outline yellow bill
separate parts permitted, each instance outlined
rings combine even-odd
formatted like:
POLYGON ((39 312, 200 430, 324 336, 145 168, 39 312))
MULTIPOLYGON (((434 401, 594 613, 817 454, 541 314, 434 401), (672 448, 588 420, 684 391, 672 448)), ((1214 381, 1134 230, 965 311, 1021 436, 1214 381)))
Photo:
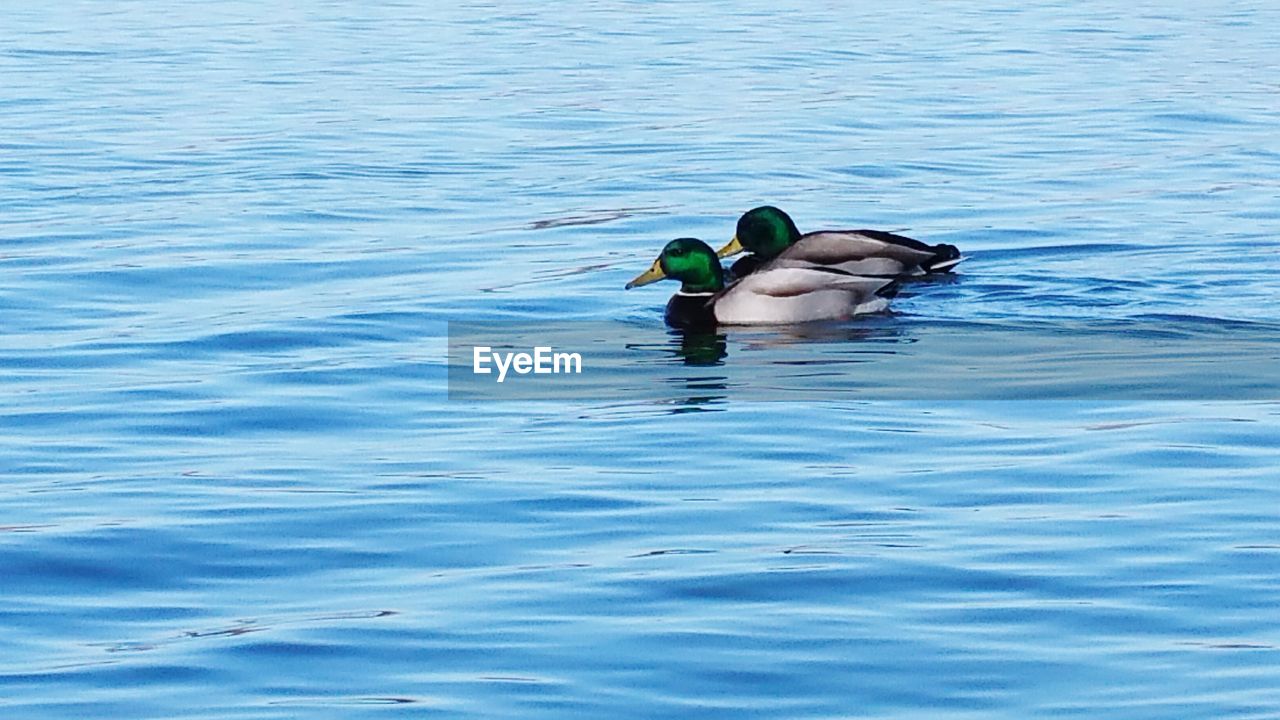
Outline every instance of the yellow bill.
POLYGON ((717 251, 717 257, 722 258, 728 257, 745 251, 735 234, 731 241, 717 251))
POLYGON ((660 259, 654 261, 649 269, 626 284, 625 289, 630 289, 650 284, 666 278, 665 273, 661 267, 660 259))

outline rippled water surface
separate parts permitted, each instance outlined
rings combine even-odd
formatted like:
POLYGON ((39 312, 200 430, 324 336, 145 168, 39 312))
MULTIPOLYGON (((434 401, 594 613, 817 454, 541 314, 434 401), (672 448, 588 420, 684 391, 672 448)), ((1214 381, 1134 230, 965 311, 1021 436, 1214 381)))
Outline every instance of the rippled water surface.
POLYGON ((0 717, 15 718, 573 717, 1270 718, 1280 716, 1280 413, 1274 384, 1254 398, 1216 395, 1212 371, 1192 375, 1184 401, 1123 396, 1028 400, 758 396, 744 364, 786 347, 775 368, 793 383, 806 366, 837 389, 856 385, 861 331, 944 341, 951 329, 1061 322, 1174 333, 1208 357, 1227 328, 1280 328, 1280 11, 1273 2, 1047 3, 600 2, 516 3, 13 3, 0 28, 0 717), (689 365, 660 319, 670 283, 623 293, 621 287, 678 234, 727 241, 738 213, 766 201, 788 209, 803 229, 872 226, 960 246, 969 258, 953 278, 911 286, 886 316, 853 321, 837 336, 728 332, 714 362, 689 365), (667 395, 465 401, 447 398, 446 323, 480 321, 521 327, 574 320, 621 323, 640 339, 634 375, 672 388, 667 395))

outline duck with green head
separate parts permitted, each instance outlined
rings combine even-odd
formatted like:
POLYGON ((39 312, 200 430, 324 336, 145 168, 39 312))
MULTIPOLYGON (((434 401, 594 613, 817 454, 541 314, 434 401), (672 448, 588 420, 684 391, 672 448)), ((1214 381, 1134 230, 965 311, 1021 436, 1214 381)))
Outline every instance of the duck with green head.
POLYGON ((831 268, 854 274, 894 276, 912 276, 948 272, 963 259, 955 246, 946 244, 929 245, 907 237, 879 230, 828 230, 802 234, 788 214, 774 206, 762 206, 749 211, 739 218, 734 238, 717 252, 720 257, 729 257, 745 250, 752 253, 733 264, 730 272, 733 277, 743 277, 756 271, 767 263, 796 267, 831 268))
POLYGON ((852 315, 883 310, 889 304, 886 295, 895 284, 894 278, 858 276, 837 269, 783 266, 762 268, 727 286, 718 257, 709 245, 695 238, 679 238, 668 243, 648 270, 626 284, 627 290, 669 278, 681 281, 681 288, 668 302, 665 314, 666 324, 681 328, 706 328, 721 324, 779 324, 848 318, 852 315))

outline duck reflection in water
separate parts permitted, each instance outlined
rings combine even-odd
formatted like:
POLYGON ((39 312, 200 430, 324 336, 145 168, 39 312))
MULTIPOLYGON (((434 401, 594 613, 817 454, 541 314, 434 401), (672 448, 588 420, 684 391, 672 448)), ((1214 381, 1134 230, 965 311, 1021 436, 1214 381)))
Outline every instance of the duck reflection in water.
MULTIPOLYGON (((676 372, 669 377, 666 384, 673 393, 671 398, 672 406, 669 410, 672 414, 724 411, 727 402, 728 376, 722 372, 676 372)), ((706 330, 672 330, 669 334, 671 341, 668 349, 673 358, 690 368, 714 368, 723 366, 728 355, 726 335, 706 330)))
POLYGON ((686 365, 695 366, 714 366, 723 365, 725 359, 728 355, 726 335, 712 330, 673 330, 669 333, 673 339, 671 348, 675 356, 681 358, 686 365))

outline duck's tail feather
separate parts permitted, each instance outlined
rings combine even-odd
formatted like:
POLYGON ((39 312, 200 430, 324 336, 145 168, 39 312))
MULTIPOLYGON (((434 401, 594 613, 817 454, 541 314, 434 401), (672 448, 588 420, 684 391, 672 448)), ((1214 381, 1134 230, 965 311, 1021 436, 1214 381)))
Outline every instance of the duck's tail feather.
POLYGON ((950 272, 954 267, 965 259, 956 246, 948 244, 940 244, 929 247, 934 253, 934 257, 920 265, 927 273, 941 273, 950 272))
POLYGON ((876 291, 875 295, 882 298, 889 299, 896 297, 904 284, 900 278, 896 278, 891 280, 885 285, 876 291))

